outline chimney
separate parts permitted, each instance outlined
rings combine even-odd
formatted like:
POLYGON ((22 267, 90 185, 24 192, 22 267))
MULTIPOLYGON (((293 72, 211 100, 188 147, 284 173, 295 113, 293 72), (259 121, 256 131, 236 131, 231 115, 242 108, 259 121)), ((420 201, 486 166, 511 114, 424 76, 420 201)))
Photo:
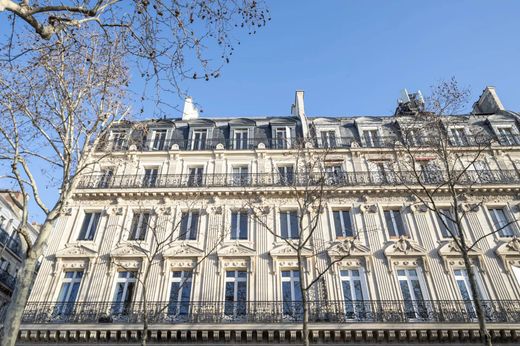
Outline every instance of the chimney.
POLYGON ((496 92, 495 87, 491 86, 486 86, 486 87, 477 101, 473 104, 473 108, 472 113, 475 114, 496 113, 505 109, 498 96, 496 92))
POLYGON ((193 101, 191 97, 186 97, 185 100, 182 118, 182 120, 187 120, 198 119, 199 117, 199 113, 197 109, 193 103, 193 101))
POLYGON ((416 115, 424 110, 424 103, 425 105, 424 99, 420 90, 414 93, 407 92, 407 89, 401 89, 401 96, 398 98, 397 103, 398 105, 395 112, 395 115, 416 115))
POLYGON ((300 119, 302 126, 303 137, 307 137, 308 133, 309 133, 307 120, 305 115, 304 104, 304 91, 302 90, 297 90, 295 93, 295 99, 294 103, 291 108, 291 110, 292 116, 297 117, 300 119))

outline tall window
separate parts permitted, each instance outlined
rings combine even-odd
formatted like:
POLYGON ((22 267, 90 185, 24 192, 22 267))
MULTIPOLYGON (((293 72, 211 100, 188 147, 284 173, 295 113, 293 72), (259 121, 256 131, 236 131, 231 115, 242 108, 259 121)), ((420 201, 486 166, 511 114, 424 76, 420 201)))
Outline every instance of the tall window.
POLYGON ((183 316, 187 315, 189 311, 191 294, 192 280, 192 271, 173 271, 171 277, 170 294, 169 299, 168 314, 170 315, 183 316))
POLYGON ((280 211, 280 226, 281 230, 280 235, 283 239, 299 239, 299 233, 298 218, 297 211, 280 211))
POLYGON ((276 128, 274 131, 274 148, 277 149, 286 149, 289 147, 290 143, 290 137, 288 129, 284 127, 285 128, 276 128))
POLYGON ((458 231, 456 223, 454 222, 453 215, 451 209, 447 208, 442 208, 444 209, 439 209, 437 214, 438 222, 440 228, 441 236, 444 238, 451 238, 453 235, 458 236, 458 231))
POLYGON ((402 216, 399 210, 385 210, 384 213, 386 224, 388 231, 389 236, 392 238, 403 236, 407 236, 407 234, 403 222, 402 216))
POLYGON ((300 281, 300 274, 298 270, 282 270, 281 273, 282 291, 283 311, 284 315, 291 316, 297 318, 301 316, 302 312, 302 306, 301 301, 302 299, 300 281))
POLYGON ((145 169, 145 173, 143 179, 143 186, 146 187, 155 187, 157 182, 158 174, 158 168, 154 167, 152 168, 147 168, 145 169))
POLYGON ((194 130, 192 134, 192 138, 191 149, 194 150, 205 150, 206 148, 207 134, 207 129, 202 129, 204 130, 194 130))
POLYGON ((293 166, 278 166, 278 169, 280 184, 285 186, 294 184, 294 170, 293 166))
POLYGON ((111 135, 112 139, 112 150, 116 151, 121 150, 125 150, 127 146, 126 143, 126 132, 121 130, 116 130, 118 131, 112 131, 111 135))
POLYGON ((379 137, 378 132, 375 128, 371 130, 365 130, 362 132, 362 136, 364 141, 364 145, 367 147, 379 147, 381 142, 379 137))
POLYGON ((234 132, 234 139, 233 148, 239 150, 248 149, 249 147, 249 140, 248 136, 249 132, 248 129, 235 129, 234 132))
POLYGON ((493 230, 491 231, 496 231, 500 237, 513 237, 514 233, 510 223, 506 215, 505 208, 487 208, 490 214, 493 222, 493 230))
POLYGON ((346 175, 343 169, 342 165, 336 164, 338 165, 329 165, 325 166, 325 178, 327 183, 330 184, 337 184, 341 183, 345 181, 346 175))
POLYGON ((350 237, 354 236, 354 231, 352 225, 350 211, 348 210, 334 210, 333 213, 334 224, 336 235, 336 237, 350 237))
POLYGON ((140 212, 133 215, 129 240, 144 240, 146 236, 147 230, 150 225, 150 212, 140 212))
POLYGON ((231 183, 235 186, 247 186, 249 183, 249 171, 248 166, 234 166, 232 169, 232 179, 231 183))
POLYGON ((518 285, 520 288, 520 267, 518 266, 512 266, 511 269, 513 274, 516 279, 518 285))
POLYGON ((424 301, 425 296, 421 281, 418 274, 417 269, 397 269, 397 275, 399 284, 404 302, 404 306, 407 317, 413 319, 428 319, 428 311, 424 301))
POLYGON ((387 169, 387 164, 383 162, 370 162, 369 166, 370 170, 370 175, 373 182, 378 184, 382 184, 391 182, 390 175, 387 169))
POLYGON ((199 212, 189 211, 191 212, 186 212, 182 213, 181 220, 179 240, 196 240, 197 236, 198 227, 199 219, 199 212))
POLYGON ((109 188, 112 181, 113 173, 113 168, 103 168, 101 171, 100 178, 98 186, 100 188, 109 188))
POLYGON ((515 137, 513 133, 513 131, 511 127, 498 127, 497 129, 499 140, 499 142, 503 145, 515 145, 516 143, 515 137))
POLYGON ((450 131, 451 141, 452 145, 459 146, 464 146, 468 144, 467 138, 465 134, 465 132, 463 128, 451 128, 450 131))
POLYGON ((152 150, 156 150, 160 151, 165 149, 166 138, 167 134, 167 130, 154 130, 153 135, 153 137, 152 150))
POLYGON ((226 271, 225 284, 225 303, 224 312, 227 317, 235 318, 245 316, 246 312, 247 290, 247 271, 234 270, 232 271, 226 271))
POLYGON ((191 167, 190 169, 189 167, 188 178, 188 186, 192 187, 193 186, 202 186, 203 182, 203 167, 191 167))
POLYGON ((101 212, 87 212, 84 217, 81 229, 77 240, 93 240, 99 223, 99 220, 101 216, 101 212))
POLYGON ((349 270, 345 269, 340 271, 340 277, 345 305, 346 319, 364 319, 367 308, 364 301, 367 297, 365 285, 359 269, 353 269, 349 270))
POLYGON ((57 301, 58 303, 55 308, 55 313, 64 314, 69 314, 72 312, 75 301, 76 302, 83 275, 83 271, 65 271, 60 290, 58 296, 57 301))
MULTIPOLYGON (((473 299, 471 287, 470 285, 467 271, 464 269, 454 269, 454 275, 457 286, 462 299, 464 302, 465 307, 468 314, 472 319, 477 317, 473 299)), ((478 282, 478 278, 475 277, 477 284, 477 294, 481 299, 485 299, 482 294, 482 290, 478 282)))
POLYGON ((321 146, 323 148, 335 148, 337 143, 336 139, 336 135, 335 131, 331 130, 327 131, 322 131, 320 132, 321 146))
POLYGON ((248 239, 248 212, 243 211, 239 212, 232 212, 231 217, 231 239, 235 240, 239 239, 240 240, 244 240, 248 239))
POLYGON ((136 280, 136 271, 123 271, 117 273, 116 283, 113 301, 113 306, 112 311, 116 314, 125 314, 130 307, 132 301, 135 288, 136 280))

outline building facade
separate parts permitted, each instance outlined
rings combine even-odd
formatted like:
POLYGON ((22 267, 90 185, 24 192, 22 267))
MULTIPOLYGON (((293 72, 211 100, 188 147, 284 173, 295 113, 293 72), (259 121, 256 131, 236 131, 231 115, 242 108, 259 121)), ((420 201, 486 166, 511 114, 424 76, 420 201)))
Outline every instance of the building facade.
MULTIPOLYGON (((23 256, 20 238, 16 230, 19 225, 21 219, 20 196, 20 192, 8 191, 1 191, 0 194, 0 311, 7 305, 13 292, 16 281, 16 275, 22 264, 22 260, 23 256)), ((30 229, 33 242, 37 234, 37 229, 31 225, 30 229)))
MULTIPOLYGON (((108 137, 98 141, 91 172, 84 173, 51 237, 26 310, 20 334, 20 342, 136 342, 141 332, 144 313, 148 316, 150 340, 157 342, 222 343, 295 343, 301 341, 301 312, 299 286, 302 275, 311 279, 336 257, 342 256, 322 277, 309 302, 311 337, 315 343, 345 343, 405 342, 410 343, 479 342, 479 331, 466 270, 450 235, 436 215, 413 199, 406 190, 390 181, 388 161, 396 159, 395 143, 400 141, 398 128, 412 116, 403 108, 415 94, 401 102, 396 115, 385 117, 306 117, 303 102, 303 92, 297 92, 291 116, 256 118, 200 118, 188 99, 182 119, 162 120, 117 124, 108 137), (298 207, 291 194, 291 186, 298 184, 294 156, 295 146, 302 137, 314 140, 309 150, 329 149, 325 170, 330 173, 335 193, 328 198, 305 258, 305 272, 299 273, 296 254, 282 238, 297 238, 298 207), (147 260, 142 248, 152 250, 155 239, 170 239, 151 261, 147 260), (245 200, 252 200, 264 210, 260 223, 246 207, 245 200), (327 253, 313 255, 318 243, 327 253), (141 298, 146 286, 146 309, 141 298), (143 279, 145 267, 149 267, 149 278, 143 279)), ((520 142, 518 113, 505 111, 493 88, 487 88, 474 106, 474 114, 446 118, 446 130, 451 134, 452 150, 468 153, 476 150, 473 136, 478 130, 497 140, 467 172, 474 195, 468 197, 464 231, 473 241, 503 224, 509 225, 481 240, 471 253, 492 336, 497 343, 519 343, 520 335, 520 227, 513 220, 520 218, 519 201, 520 183, 520 142), (485 196, 485 203, 474 204, 473 196, 485 196)), ((437 201, 449 207, 448 198, 437 201)))

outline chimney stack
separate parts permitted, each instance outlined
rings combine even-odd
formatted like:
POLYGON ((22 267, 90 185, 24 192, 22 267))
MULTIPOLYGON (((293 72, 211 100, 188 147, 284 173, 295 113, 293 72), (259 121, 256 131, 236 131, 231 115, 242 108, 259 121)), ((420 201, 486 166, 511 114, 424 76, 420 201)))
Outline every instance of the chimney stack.
POLYGON ((302 90, 297 90, 295 93, 295 99, 294 103, 291 108, 292 117, 293 116, 299 118, 301 122, 303 135, 305 137, 307 137, 308 133, 309 133, 307 120, 305 115, 304 102, 304 91, 302 90))
POLYGON ((473 108, 472 113, 477 114, 496 113, 505 109, 498 96, 496 92, 495 87, 491 86, 487 86, 482 93, 478 100, 473 104, 473 108))
POLYGON ((182 118, 182 120, 187 120, 198 119, 199 117, 199 113, 197 109, 193 103, 193 101, 191 97, 186 97, 185 100, 182 118))

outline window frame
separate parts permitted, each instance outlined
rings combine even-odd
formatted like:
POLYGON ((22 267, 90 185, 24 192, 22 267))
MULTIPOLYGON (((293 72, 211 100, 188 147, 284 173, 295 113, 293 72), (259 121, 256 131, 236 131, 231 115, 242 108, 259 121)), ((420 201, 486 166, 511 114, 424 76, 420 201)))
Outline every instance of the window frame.
POLYGON ((495 205, 486 205, 486 210, 488 214, 489 224, 492 232, 494 232, 495 237, 499 239, 509 239, 514 237, 518 235, 517 229, 514 228, 515 222, 511 222, 511 214, 512 214, 507 205, 501 205, 503 206, 495 205), (495 231, 495 220, 496 214, 491 210, 501 210, 505 219, 507 226, 500 231, 495 231), (509 230, 510 235, 504 235, 503 230, 509 230))
POLYGON ((354 225, 354 220, 352 210, 351 208, 332 208, 332 220, 335 238, 335 239, 344 238, 353 238, 357 236, 357 231, 354 225), (345 225, 343 221, 345 220, 345 211, 348 215, 348 222, 350 225, 352 235, 348 235, 344 232, 345 230, 345 225), (341 236, 338 236, 338 231, 336 221, 335 213, 339 213, 338 215, 342 221, 341 225, 341 236))
POLYGON ((167 146, 168 141, 169 129, 165 128, 153 128, 151 136, 149 146, 149 150, 154 151, 162 151, 170 149, 167 146), (164 132, 164 137, 161 139, 159 138, 160 147, 156 147, 156 144, 158 139, 158 135, 159 133, 163 134, 164 132))
POLYGON ((210 137, 210 129, 201 127, 202 128, 192 128, 190 132, 189 150, 194 151, 196 151, 209 150, 208 146, 208 142, 210 137), (205 137, 204 139, 200 139, 196 141, 197 134, 201 133, 199 134, 201 134, 205 133, 205 137))
MULTIPOLYGON (((383 208, 383 216, 385 224, 386 233, 389 239, 398 239, 402 236, 407 238, 411 238, 410 232, 407 228, 406 224, 401 208, 395 208, 389 207, 387 208, 383 208), (391 216, 392 223, 392 227, 398 227, 394 213, 398 213, 401 221, 402 229, 405 234, 399 234, 399 232, 395 232, 397 235, 391 235, 386 213, 389 212, 391 216)), ((397 231, 397 229, 393 228, 393 231, 397 231)))
POLYGON ((201 213, 199 209, 195 210, 181 211, 181 216, 178 240, 187 241, 198 241, 199 231, 201 219, 201 213), (193 216, 195 213, 197 216, 197 223, 194 230, 193 225, 193 216), (183 230, 184 225, 183 219, 185 215, 188 217, 186 224, 187 229, 183 230))
POLYGON ((299 222, 300 222, 299 217, 299 213, 297 209, 284 209, 279 211, 278 215, 279 229, 279 233, 278 235, 280 239, 285 240, 296 240, 300 239, 301 235, 299 233, 300 229, 299 222), (297 237, 293 237, 291 217, 292 212, 295 214, 296 224, 296 232, 297 237), (282 218, 282 214, 284 214, 286 219, 287 231, 287 237, 284 237, 284 234, 282 218))
POLYGON ((128 239, 130 241, 146 241, 147 236, 149 232, 147 228, 152 226, 152 212, 149 210, 144 210, 140 211, 132 211, 132 217, 128 239), (146 228, 142 237, 137 237, 138 235, 141 236, 143 224, 144 215, 147 215, 147 223, 146 228), (136 225, 134 223, 136 219, 136 216, 138 216, 137 223, 136 225), (134 231, 134 224, 136 229, 134 231))
POLYGON ((229 235, 230 240, 247 241, 249 240, 250 228, 251 219, 250 216, 250 212, 246 210, 231 210, 230 219, 230 237, 229 235), (245 234, 245 238, 241 238, 242 229, 241 226, 242 219, 245 214, 245 227, 246 225, 245 234), (235 225, 235 229, 233 229, 233 220, 235 214, 237 216, 237 220, 235 225))

